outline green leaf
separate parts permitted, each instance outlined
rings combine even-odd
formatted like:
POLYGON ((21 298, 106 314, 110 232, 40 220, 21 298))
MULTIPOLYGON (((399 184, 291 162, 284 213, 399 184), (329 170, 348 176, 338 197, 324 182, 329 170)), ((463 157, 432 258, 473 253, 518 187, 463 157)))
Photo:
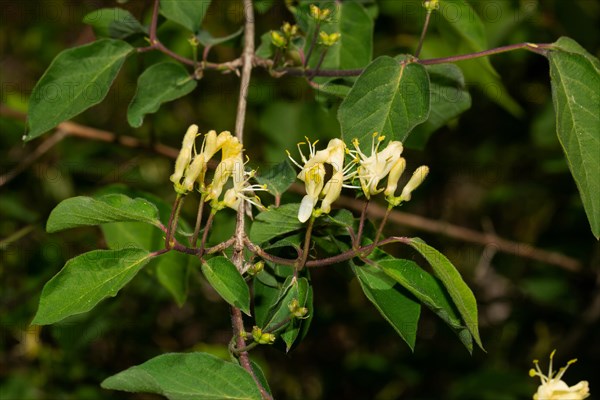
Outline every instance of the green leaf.
POLYGON ((296 299, 300 307, 312 308, 312 296, 311 289, 308 281, 305 277, 297 278, 290 276, 280 289, 278 295, 273 298, 273 302, 270 307, 262 329, 279 333, 286 344, 286 351, 289 351, 301 331, 304 320, 292 318, 288 307, 291 301, 296 299), (311 304, 307 304, 310 298, 311 304))
POLYGON ((307 279, 302 277, 294 284, 292 286, 280 303, 281 307, 276 314, 289 316, 290 312, 288 306, 290 302, 294 299, 298 300, 299 307, 306 307, 308 312, 305 319, 300 319, 294 318, 281 334, 281 337, 286 344, 286 350, 288 353, 302 331, 305 335, 308 326, 312 318, 313 308, 313 295, 312 288, 309 284, 307 279))
POLYGON ((258 47, 255 52, 256 56, 264 59, 268 59, 272 57, 274 53, 274 47, 272 44, 270 31, 261 35, 260 39, 260 43, 258 47))
POLYGON ((569 168, 577 185, 593 234, 596 238, 600 239, 600 93, 600 62, 570 38, 561 38, 553 45, 553 49, 546 54, 549 59, 553 101, 556 114, 557 135, 565 153, 569 168))
POLYGON ((278 196, 282 194, 295 182, 297 174, 295 170, 288 159, 284 159, 284 160, 268 169, 264 173, 260 173, 256 176, 256 180, 261 184, 267 185, 267 190, 274 195, 278 196))
POLYGON ((344 139, 348 144, 355 138, 359 139, 364 147, 370 146, 372 133, 376 132, 385 135, 388 140, 404 140, 415 126, 427 120, 429 113, 430 93, 428 76, 424 66, 414 63, 406 63, 386 56, 382 56, 373 61, 363 72, 359 77, 348 95, 339 107, 338 118, 344 139))
MULTIPOLYGON (((103 223, 101 227, 108 249, 121 249, 125 247, 137 247, 152 251, 164 248, 164 239, 163 232, 146 223, 132 222, 103 223)), ((155 257, 151 262, 155 267, 157 279, 174 298, 178 305, 182 305, 187 297, 189 272, 193 268, 199 264, 199 260, 194 257, 173 251, 155 257)), ((98 192, 97 197, 106 194, 118 194, 145 199, 158 207, 159 219, 166 224, 169 218, 172 206, 161 199, 149 193, 125 187, 121 185, 114 185, 104 188, 98 192)), ((180 216, 179 223, 179 228, 187 232, 192 230, 186 221, 180 216)), ((180 242, 184 242, 188 239, 179 232, 175 235, 180 242)))
POLYGON ((54 323, 72 315, 83 313, 90 310, 106 297, 114 297, 123 286, 128 283, 151 258, 151 254, 146 250, 131 248, 119 250, 97 250, 86 253, 69 260, 60 272, 47 282, 43 289, 38 310, 32 322, 33 325, 45 325, 54 323))
POLYGON ((426 67, 430 80, 430 112, 429 117, 424 123, 417 126, 406 140, 405 145, 412 148, 423 149, 431 134, 467 110, 471 107, 471 97, 466 87, 465 80, 460 68, 453 64, 442 64, 438 65, 431 65, 426 67))
POLYGON ((170 293, 181 308, 187 299, 189 278, 191 267, 195 260, 194 256, 173 251, 171 251, 156 258, 157 265, 156 268, 157 279, 170 293))
MULTIPOLYGON (((322 64, 322 69, 349 69, 365 67, 372 60, 373 33, 373 21, 362 5, 354 1, 346 1, 342 2, 329 2, 322 4, 331 9, 331 21, 321 25, 319 30, 328 33, 341 33, 339 41, 328 49, 322 64)), ((323 47, 316 45, 308 65, 315 68, 323 47)), ((310 27, 306 38, 311 38, 316 27, 314 19, 310 19, 310 27)), ((310 45, 310 40, 306 41, 305 55, 310 45)))
POLYGON ((386 257, 377 261, 377 266, 380 267, 383 274, 371 274, 371 278, 369 282, 371 289, 384 290, 388 287, 390 279, 399 284, 407 290, 415 297, 442 319, 459 337, 470 353, 472 352, 472 337, 462 321, 459 314, 448 293, 440 281, 421 268, 415 263, 409 260, 399 259, 386 255, 386 257))
MULTIPOLYGON (((435 56, 442 57, 459 54, 478 52, 489 49, 485 26, 477 13, 466 0, 449 0, 440 2, 441 8, 435 15, 439 15, 443 18, 438 19, 436 24, 440 29, 440 34, 443 44, 443 54, 435 56)), ((513 99, 491 63, 489 57, 463 61, 459 64, 465 74, 468 82, 476 84, 478 88, 482 90, 485 95, 515 116, 523 115, 523 111, 519 104, 513 99)), ((428 38, 424 47, 430 48, 436 38, 428 38)))
POLYGON ((197 83, 182 65, 170 62, 165 62, 152 65, 139 76, 137 83, 137 90, 127 110, 127 117, 129 125, 133 127, 140 127, 146 114, 155 113, 163 103, 169 102, 184 96, 193 91, 197 85, 197 83))
POLYGON ((132 199, 127 196, 119 194, 108 194, 96 198, 80 196, 67 199, 58 204, 52 211, 48 219, 46 228, 48 233, 80 226, 97 225, 109 222, 128 221, 139 221, 154 225, 159 227, 158 212, 156 206, 147 200, 140 198, 132 199))
POLYGON ((478 329, 478 316, 476 300, 471 290, 466 284, 458 271, 446 257, 435 249, 418 238, 411 238, 408 244, 419 252, 427 261, 430 264, 436 275, 444 285, 465 323, 475 342, 483 349, 478 329))
POLYGON ((107 37, 115 39, 124 39, 132 35, 140 33, 146 35, 147 29, 128 11, 121 8, 102 8, 88 13, 83 19, 84 23, 92 26, 96 36, 107 37))
POLYGON ((206 47, 213 46, 227 42, 234 39, 242 34, 244 30, 244 26, 229 35, 221 37, 215 37, 211 35, 209 31, 205 30, 200 30, 196 37, 201 44, 206 47))
POLYGON ((158 356, 140 365, 132 367, 104 380, 101 385, 104 389, 120 390, 130 392, 140 392, 160 394, 171 400, 219 400, 223 399, 258 400, 262 399, 260 392, 249 373, 238 365, 223 360, 209 354, 196 352, 192 353, 169 353, 158 356))
POLYGON ((29 106, 27 122, 28 127, 25 140, 30 140, 41 135, 64 121, 73 117, 103 100, 127 56, 135 49, 123 40, 103 39, 90 44, 66 50, 58 54, 34 88, 31 95, 29 106))
POLYGON ((420 314, 420 305, 411 298, 401 291, 394 287, 395 282, 386 282, 387 276, 379 271, 375 268, 367 265, 360 267, 353 265, 353 269, 357 277, 361 287, 366 296, 382 315, 392 326, 413 351, 416 340, 416 336, 420 314), (385 278, 382 280, 381 275, 385 278))
POLYGON ((239 308, 245 313, 250 315, 250 295, 248 287, 245 281, 231 261, 222 256, 218 256, 203 262, 201 267, 204 275, 211 285, 227 303, 239 308))
POLYGON ((476 11, 470 6, 466 0, 444 0, 440 2, 440 9, 435 15, 441 15, 462 38, 474 52, 487 49, 487 39, 484 25, 476 11))
POLYGON ((286 204, 276 208, 270 207, 265 211, 257 215, 251 227, 249 237, 252 242, 259 244, 266 242, 278 236, 301 229, 304 225, 298 219, 298 214, 299 204, 295 203, 293 204, 286 204))
POLYGON ((272 392, 269 386, 269 384, 264 373, 262 369, 257 363, 252 360, 250 360, 251 365, 254 373, 256 377, 264 389, 270 394, 272 394, 272 392))
POLYGON ((193 32, 197 32, 201 25, 205 15, 210 5, 211 0, 160 0, 160 13, 169 20, 176 22, 193 32))

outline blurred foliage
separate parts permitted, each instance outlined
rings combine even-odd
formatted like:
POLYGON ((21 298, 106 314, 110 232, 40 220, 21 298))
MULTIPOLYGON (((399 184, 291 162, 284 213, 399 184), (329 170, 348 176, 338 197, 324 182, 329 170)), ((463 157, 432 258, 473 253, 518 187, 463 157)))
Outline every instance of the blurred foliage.
MULTIPOLYGON (((546 59, 524 52, 514 52, 491 59, 509 93, 492 86, 476 89, 471 81, 473 105, 468 113, 433 135, 423 151, 410 151, 407 159, 429 164, 432 172, 417 201, 409 203, 405 211, 479 230, 492 230, 500 236, 571 255, 584 265, 581 272, 570 272, 543 263, 495 252, 494 246, 482 247, 398 226, 388 227, 394 234, 419 235, 446 254, 460 268, 479 301, 482 338, 487 351, 469 356, 447 327, 430 312, 424 312, 414 354, 372 307, 345 270, 330 268, 313 271, 315 314, 307 339, 289 355, 269 348, 255 353, 278 399, 517 399, 530 397, 538 383, 526 375, 533 358, 543 359, 556 347, 558 361, 579 357, 565 378, 570 384, 587 378, 594 394, 600 387, 595 368, 600 360, 600 279, 600 247, 589 231, 582 205, 555 135, 546 59), (513 97, 524 112, 510 114, 492 101, 494 96, 513 97)), ((188 302, 180 309, 156 280, 155 271, 147 269, 129 284, 118 298, 107 300, 90 312, 40 331, 29 327, 43 284, 63 266, 66 260, 91 249, 105 247, 98 229, 83 228, 56 234, 45 234, 45 221, 52 207, 67 197, 92 193, 108 183, 120 183, 173 200, 168 178, 173 162, 144 149, 133 149, 68 137, 0 189, 0 399, 104 399, 107 395, 97 384, 108 376, 163 352, 199 349, 223 356, 231 334, 226 306, 197 273, 193 274, 188 302)), ((150 9, 143 1, 4 1, 0 13, 0 102, 14 110, 25 112, 32 87, 59 50, 93 41, 93 30, 80 21, 87 13, 101 7, 123 7, 147 23, 150 9)), ((107 100, 76 118, 76 122, 124 135, 177 146, 186 127, 195 122, 203 129, 233 130, 238 88, 238 77, 207 72, 192 95, 165 105, 158 114, 148 115, 140 129, 127 126, 126 108, 135 91, 135 77, 147 67, 134 57, 127 62, 107 100)), ((246 145, 249 154, 264 166, 277 162, 304 136, 326 139, 339 134, 334 104, 313 101, 314 93, 302 80, 293 78, 272 79, 264 71, 255 70, 250 90, 246 145)), ((521 42, 554 42, 561 34, 574 38, 596 56, 600 55, 600 3, 596 0, 565 1, 473 0, 485 23, 490 46, 521 42)), ((374 56, 412 52, 417 43, 421 24, 418 1, 381 0, 375 31, 374 56)), ((0 175, 14 170, 44 139, 22 144, 23 120, 5 115, 0 117, 0 175)), ((217 38, 239 30, 243 15, 241 1, 216 1, 208 11, 204 28, 217 38)), ((292 18, 280 2, 259 1, 262 12, 257 18, 257 36, 292 18)), ((187 39, 174 24, 165 23, 158 32, 162 40, 178 53, 190 55, 187 39)), ((444 45, 443 31, 434 17, 422 57, 435 57, 444 45)), ((222 62, 237 57, 240 37, 211 49, 210 61, 222 62)), ((217 221, 210 242, 215 243, 230 231, 233 217, 217 221)), ((111 399, 153 399, 158 397, 111 392, 111 399)), ((186 204, 183 215, 194 216, 195 204, 186 204)))

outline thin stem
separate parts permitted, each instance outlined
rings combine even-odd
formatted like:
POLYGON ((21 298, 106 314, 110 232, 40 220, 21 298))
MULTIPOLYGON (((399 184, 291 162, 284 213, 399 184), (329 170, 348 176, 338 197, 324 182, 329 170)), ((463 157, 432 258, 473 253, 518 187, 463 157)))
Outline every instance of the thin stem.
POLYGON ((521 43, 499 47, 483 51, 461 55, 447 57, 422 60, 418 60, 417 62, 423 65, 430 65, 455 62, 466 60, 474 59, 521 49, 525 49, 544 56, 550 45, 543 44, 521 43))
POLYGON ((309 250, 310 250, 311 236, 314 224, 315 218, 314 216, 311 216, 307 227, 305 235, 303 248, 301 257, 298 264, 296 266, 296 271, 302 270, 304 267, 307 261, 309 250))
POLYGON ((165 237, 165 246, 167 249, 171 249, 175 243, 173 238, 176 228, 179 216, 180 211, 185 197, 182 195, 178 194, 174 203, 168 223, 167 227, 167 231, 165 237))
POLYGON ((196 220, 195 228, 192 236, 190 240, 190 245, 195 248, 197 243, 197 241, 199 234, 200 229, 203 216, 203 211, 205 196, 206 195, 202 194, 199 202, 196 220))
POLYGON ((354 247, 358 247, 360 245, 364 228, 365 221, 369 204, 369 200, 367 199, 368 200, 364 202, 363 209, 362 207, 360 218, 358 232, 354 245, 354 247))
POLYGON ((201 257, 204 252, 205 247, 208 236, 208 234, 210 231, 214 218, 215 213, 213 209, 210 214, 205 225, 201 242, 198 253, 201 257))
POLYGON ((380 238, 384 227, 386 223, 392 209, 391 205, 390 207, 389 205, 388 207, 381 222, 376 235, 374 242, 376 244, 378 244, 380 238))
POLYGON ((314 33, 313 34, 310 45, 305 58, 304 60, 303 67, 304 67, 308 66, 309 62, 311 56, 317 41, 320 28, 321 21, 319 19, 316 24, 314 33))
POLYGON ((257 245, 252 242, 246 237, 244 242, 249 251, 268 261, 270 261, 281 265, 292 266, 296 265, 297 260, 293 260, 280 257, 270 254, 266 252, 261 248, 257 245))
POLYGON ((159 0, 155 0, 154 2, 153 9, 152 18, 149 32, 151 45, 154 45, 157 40, 157 28, 159 9, 159 0))
POLYGON ((275 68, 279 62, 281 56, 282 50, 281 52, 281 48, 277 47, 277 48, 274 55, 272 64, 272 68, 275 68))
POLYGON ((432 12, 433 11, 429 10, 427 12, 419 42, 415 52, 415 58, 418 58, 420 54, 425 38, 429 25, 431 17, 432 12))
POLYGON ((253 5, 251 0, 244 0, 244 8, 246 20, 245 22, 244 43, 244 47, 242 57, 242 73, 241 78, 235 129, 236 136, 241 143, 243 143, 243 136, 246 110, 247 106, 247 99, 251 74, 253 66, 253 59, 255 48, 254 36, 255 32, 253 5))
POLYGON ((208 254, 212 254, 217 253, 223 251, 228 248, 235 242, 235 238, 231 236, 231 238, 212 247, 210 247, 204 250, 204 253, 208 254))
MULTIPOLYGON (((232 328, 234 333, 235 341, 235 347, 238 349, 244 349, 246 346, 245 340, 242 336, 242 332, 245 332, 242 314, 240 309, 232 306, 231 311, 232 328)), ((272 396, 267 392, 258 379, 255 374, 250 362, 249 356, 247 351, 241 351, 237 355, 241 366, 248 371, 257 385, 263 398, 267 400, 273 400, 272 396)))
POLYGON ((314 69, 311 75, 308 76, 309 81, 312 80, 319 71, 320 68, 329 49, 329 47, 325 47, 327 48, 324 48, 314 69))

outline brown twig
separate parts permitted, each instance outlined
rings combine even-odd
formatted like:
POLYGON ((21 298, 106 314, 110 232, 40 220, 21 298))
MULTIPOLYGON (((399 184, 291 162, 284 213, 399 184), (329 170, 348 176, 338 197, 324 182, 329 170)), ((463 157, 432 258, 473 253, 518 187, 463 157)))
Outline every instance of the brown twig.
MULTIPOLYGON (((536 248, 528 244, 511 241, 490 233, 484 233, 442 221, 431 220, 414 214, 393 210, 389 216, 389 221, 418 230, 442 235, 466 242, 487 246, 495 246, 498 251, 555 265, 567 270, 575 272, 581 270, 581 263, 577 260, 559 253, 536 248)), ((341 196, 337 204, 343 207, 359 212, 362 206, 361 202, 346 196, 341 196)), ((387 208, 373 203, 369 208, 368 215, 373 218, 383 218, 387 208)))
MULTIPOLYGON (((437 221, 413 214, 395 210, 390 213, 390 221, 402 225, 421 231, 439 234, 461 241, 478 244, 484 246, 495 246, 501 252, 535 260, 560 267, 566 270, 576 272, 581 270, 580 261, 557 252, 543 250, 527 244, 508 240, 494 234, 481 232, 442 221, 437 221)), ((126 147, 135 148, 146 148, 156 153, 173 159, 177 157, 179 150, 159 143, 149 148, 142 140, 129 136, 118 136, 110 132, 81 125, 70 121, 66 121, 58 125, 57 130, 68 136, 113 143, 126 147)), ((361 201, 347 196, 341 196, 336 204, 359 213, 362 209, 363 205, 361 201)), ((0 104, 0 115, 25 120, 25 115, 0 104)), ((373 204, 369 209, 366 215, 376 218, 383 218, 386 208, 373 204)), ((18 166, 13 170, 0 177, 0 182, 4 176, 10 174, 16 176, 26 168, 18 166), (15 169, 20 172, 14 174, 15 169)), ((304 187, 294 183, 289 190, 299 193, 303 193, 304 187)), ((54 144, 61 142, 57 140, 54 144)), ((36 161, 31 159, 30 163, 36 161)))

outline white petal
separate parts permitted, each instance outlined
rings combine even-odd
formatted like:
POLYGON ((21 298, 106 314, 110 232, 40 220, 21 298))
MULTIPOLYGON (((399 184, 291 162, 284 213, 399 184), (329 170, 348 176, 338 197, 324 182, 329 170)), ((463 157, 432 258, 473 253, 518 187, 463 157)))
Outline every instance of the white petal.
POLYGON ((303 223, 307 221, 310 217, 314 208, 317 199, 312 197, 308 195, 305 195, 302 200, 300 206, 298 214, 299 221, 303 223))

